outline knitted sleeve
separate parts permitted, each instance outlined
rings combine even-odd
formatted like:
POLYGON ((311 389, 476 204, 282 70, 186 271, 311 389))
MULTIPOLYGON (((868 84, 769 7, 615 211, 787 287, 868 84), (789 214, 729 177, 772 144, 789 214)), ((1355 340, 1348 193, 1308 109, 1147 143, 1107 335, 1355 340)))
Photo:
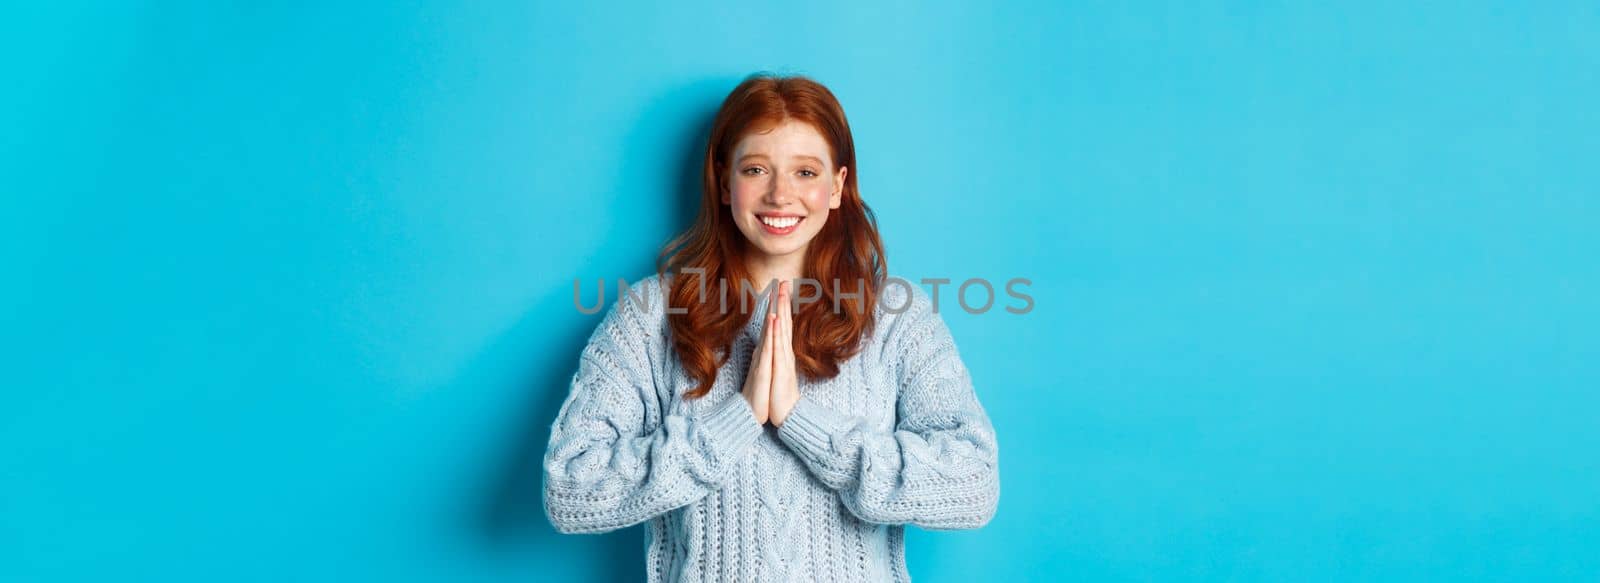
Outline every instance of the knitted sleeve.
POLYGON ((720 487, 732 472, 725 471, 749 452, 763 429, 748 404, 736 393, 694 415, 686 406, 681 414, 662 414, 651 369, 649 350, 653 344, 646 335, 638 309, 627 299, 614 303, 583 351, 568 394, 555 419, 543 463, 545 512, 555 529, 563 533, 602 533, 630 526, 691 503, 720 487))
POLYGON ((899 315, 892 330, 898 381, 897 424, 891 432, 877 429, 863 419, 802 396, 778 430, 779 439, 790 447, 823 483, 838 492, 845 507, 863 521, 887 524, 914 524, 930 530, 972 529, 986 525, 997 511, 999 492, 997 441, 992 423, 977 398, 968 372, 960 358, 950 331, 925 296, 918 295, 906 312, 899 315))

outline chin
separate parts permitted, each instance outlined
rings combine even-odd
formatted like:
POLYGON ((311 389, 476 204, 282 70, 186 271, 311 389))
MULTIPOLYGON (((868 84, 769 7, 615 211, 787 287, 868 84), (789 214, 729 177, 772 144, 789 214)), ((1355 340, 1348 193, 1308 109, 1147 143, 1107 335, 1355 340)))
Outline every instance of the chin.
POLYGON ((798 245, 792 244, 787 244, 780 246, 776 246, 764 244, 758 242, 753 245, 759 252, 769 256, 779 256, 788 255, 799 251, 803 248, 803 244, 798 245))

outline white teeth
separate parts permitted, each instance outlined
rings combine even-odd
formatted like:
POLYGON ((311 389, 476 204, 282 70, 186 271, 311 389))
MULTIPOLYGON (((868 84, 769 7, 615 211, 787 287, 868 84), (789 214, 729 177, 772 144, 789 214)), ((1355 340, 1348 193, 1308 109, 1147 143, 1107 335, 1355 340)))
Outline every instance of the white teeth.
POLYGON ((764 224, 781 229, 787 228, 796 225, 801 219, 801 217, 784 217, 780 218, 764 217, 759 217, 764 224))

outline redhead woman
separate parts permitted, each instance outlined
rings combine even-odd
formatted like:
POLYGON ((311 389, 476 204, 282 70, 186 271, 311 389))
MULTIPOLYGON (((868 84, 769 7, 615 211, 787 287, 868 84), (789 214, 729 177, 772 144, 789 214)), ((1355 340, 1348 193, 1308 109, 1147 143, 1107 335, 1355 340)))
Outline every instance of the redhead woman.
POLYGON ((934 530, 975 529, 990 522, 999 499, 998 448, 994 429, 975 392, 950 332, 926 292, 886 273, 885 255, 873 215, 858 191, 854 143, 842 108, 830 90, 807 77, 757 74, 745 79, 726 98, 714 120, 706 148, 700 209, 694 225, 664 248, 657 271, 612 304, 580 356, 568 394, 554 422, 543 465, 545 513, 562 533, 599 533, 642 524, 647 528, 645 571, 650 581, 909 581, 904 552, 906 524, 934 530))

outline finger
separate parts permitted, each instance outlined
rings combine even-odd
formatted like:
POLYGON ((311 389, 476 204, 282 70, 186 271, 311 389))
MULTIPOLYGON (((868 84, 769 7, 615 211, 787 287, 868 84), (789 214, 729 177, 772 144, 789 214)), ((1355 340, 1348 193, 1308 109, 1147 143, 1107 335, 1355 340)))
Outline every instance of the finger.
POLYGON ((783 301, 779 311, 786 316, 792 312, 792 286, 791 282, 785 281, 780 288, 783 301))
MULTIPOLYGON (((745 389, 753 405, 759 408, 768 406, 771 401, 771 388, 773 373, 771 364, 773 351, 772 344, 773 334, 764 334, 762 343, 757 346, 752 357, 749 377, 745 389)), ((769 324, 775 317, 766 316, 764 324, 769 324)), ((770 329, 772 326, 763 326, 770 329)))
MULTIPOLYGON (((766 348, 768 344, 768 337, 767 326, 763 325, 763 330, 759 340, 752 349, 751 358, 749 366, 749 370, 752 374, 756 372, 766 358, 766 348)), ((766 319, 771 319, 764 316, 764 324, 766 319)))
POLYGON ((794 300, 792 300, 792 291, 788 290, 784 290, 784 316, 784 327, 793 327, 795 318, 795 311, 794 300))
POLYGON ((768 297, 768 314, 774 314, 778 313, 779 296, 781 295, 782 285, 780 281, 777 286, 770 291, 768 297))
POLYGON ((779 342, 779 350, 785 353, 791 359, 785 362, 792 362, 793 312, 788 302, 789 292, 785 290, 786 307, 781 314, 781 322, 779 342))
POLYGON ((780 360, 784 363, 784 370, 786 377, 791 376, 795 363, 795 359, 792 346, 793 334, 793 321, 792 316, 786 313, 780 328, 778 342, 778 350, 782 356, 780 360))
POLYGON ((762 317, 761 335, 759 341, 758 350, 763 350, 770 345, 769 341, 772 334, 772 328, 771 323, 773 319, 773 314, 769 313, 764 313, 762 317))
POLYGON ((776 378, 781 366, 780 362, 781 350, 780 344, 781 338, 781 316, 775 313, 771 318, 771 325, 773 332, 770 347, 769 361, 772 372, 772 378, 776 378))
POLYGON ((765 327, 767 331, 765 336, 761 358, 762 365, 766 374, 764 378, 768 379, 772 378, 773 366, 772 367, 773 359, 777 352, 778 329, 778 318, 777 314, 767 315, 765 327))

